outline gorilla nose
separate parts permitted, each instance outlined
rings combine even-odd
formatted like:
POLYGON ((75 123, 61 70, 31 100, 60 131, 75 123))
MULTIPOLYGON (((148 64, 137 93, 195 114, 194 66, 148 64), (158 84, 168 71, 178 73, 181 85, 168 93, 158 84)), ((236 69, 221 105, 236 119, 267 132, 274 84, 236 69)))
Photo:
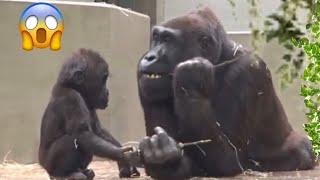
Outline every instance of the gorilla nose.
POLYGON ((156 59, 156 56, 152 54, 150 55, 148 55, 144 58, 148 61, 152 61, 156 59))

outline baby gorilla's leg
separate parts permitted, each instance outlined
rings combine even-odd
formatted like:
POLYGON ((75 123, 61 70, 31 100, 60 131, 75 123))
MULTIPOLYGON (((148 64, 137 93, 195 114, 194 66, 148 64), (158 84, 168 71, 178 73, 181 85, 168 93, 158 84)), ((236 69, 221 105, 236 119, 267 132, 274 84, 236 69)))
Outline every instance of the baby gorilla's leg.
POLYGON ((46 161, 44 164, 44 166, 51 178, 60 178, 80 180, 85 179, 93 179, 95 173, 91 170, 87 169, 88 164, 92 161, 92 155, 86 153, 82 151, 79 148, 75 139, 71 136, 65 135, 52 144, 50 149, 48 151, 46 161))

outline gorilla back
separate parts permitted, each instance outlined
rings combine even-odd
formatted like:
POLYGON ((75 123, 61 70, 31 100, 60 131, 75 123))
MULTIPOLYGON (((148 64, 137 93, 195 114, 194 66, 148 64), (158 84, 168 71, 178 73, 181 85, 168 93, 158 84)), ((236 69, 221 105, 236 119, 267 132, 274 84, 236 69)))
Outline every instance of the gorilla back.
POLYGON ((138 81, 140 100, 143 107, 147 134, 140 147, 147 173, 155 178, 166 179, 181 179, 194 176, 227 176, 234 175, 248 169, 263 171, 284 171, 310 169, 315 166, 315 158, 310 141, 306 137, 298 135, 290 125, 282 105, 275 92, 270 72, 264 61, 258 57, 252 55, 247 49, 241 48, 234 50, 235 43, 228 38, 221 24, 215 15, 209 8, 205 7, 180 17, 175 18, 153 28, 151 48, 139 62, 137 75, 138 81), (159 141, 164 136, 172 137, 177 141, 187 142, 205 139, 212 139, 211 143, 201 146, 202 151, 197 148, 186 148, 183 154, 173 156, 168 150, 175 151, 176 143, 159 141), (154 129, 158 126, 162 127, 169 133, 164 135, 154 134, 154 129))

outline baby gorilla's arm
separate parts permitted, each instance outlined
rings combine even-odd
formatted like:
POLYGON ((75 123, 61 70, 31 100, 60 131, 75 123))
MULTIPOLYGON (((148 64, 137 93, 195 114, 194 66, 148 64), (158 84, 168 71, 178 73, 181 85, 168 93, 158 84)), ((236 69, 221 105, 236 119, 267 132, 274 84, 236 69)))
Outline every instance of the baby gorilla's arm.
POLYGON ((125 157, 122 151, 119 147, 115 145, 111 142, 105 140, 97 136, 93 133, 87 130, 82 130, 84 131, 76 132, 75 136, 80 147, 84 149, 85 151, 89 152, 94 155, 101 157, 106 158, 120 162, 125 161, 125 157))
MULTIPOLYGON (((119 174, 120 177, 129 177, 133 176, 137 177, 141 175, 140 174, 136 167, 130 165, 129 163, 129 159, 127 159, 127 155, 126 157, 125 155, 126 161, 120 162, 118 162, 119 174)), ((116 140, 112 135, 112 134, 102 127, 99 120, 96 115, 96 134, 101 138, 106 141, 111 143, 115 146, 121 148, 122 146, 119 141, 116 140)))

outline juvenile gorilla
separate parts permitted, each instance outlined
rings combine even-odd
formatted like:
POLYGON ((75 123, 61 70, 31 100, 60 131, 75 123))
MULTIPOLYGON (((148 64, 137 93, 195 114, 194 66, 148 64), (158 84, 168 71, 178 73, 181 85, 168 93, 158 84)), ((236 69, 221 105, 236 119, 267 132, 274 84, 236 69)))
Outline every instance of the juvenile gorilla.
POLYGON ((65 177, 69 179, 92 179, 95 175, 93 170, 87 169, 88 164, 90 163, 94 155, 117 161, 119 169, 119 177, 139 176, 140 175, 136 168, 129 165, 128 161, 121 149, 121 145, 108 131, 101 127, 96 111, 96 109, 105 109, 108 104, 108 90, 105 86, 109 75, 108 64, 98 53, 88 49, 80 49, 63 64, 56 84, 54 85, 50 101, 46 109, 42 119, 39 153, 39 162, 51 177, 65 177))
POLYGON ((192 12, 187 15, 175 18, 153 28, 151 48, 140 61, 138 67, 138 77, 139 93, 144 112, 147 136, 140 144, 141 155, 148 175, 158 179, 182 179, 195 176, 230 176, 238 174, 247 169, 262 171, 283 171, 312 169, 316 164, 311 144, 308 139, 297 134, 290 125, 282 105, 275 92, 271 76, 265 62, 245 49, 236 49, 233 41, 228 38, 222 26, 215 15, 209 8, 205 7, 192 12), (177 146, 177 142, 190 142, 211 138, 211 143, 190 147, 186 147, 183 152, 177 146))

